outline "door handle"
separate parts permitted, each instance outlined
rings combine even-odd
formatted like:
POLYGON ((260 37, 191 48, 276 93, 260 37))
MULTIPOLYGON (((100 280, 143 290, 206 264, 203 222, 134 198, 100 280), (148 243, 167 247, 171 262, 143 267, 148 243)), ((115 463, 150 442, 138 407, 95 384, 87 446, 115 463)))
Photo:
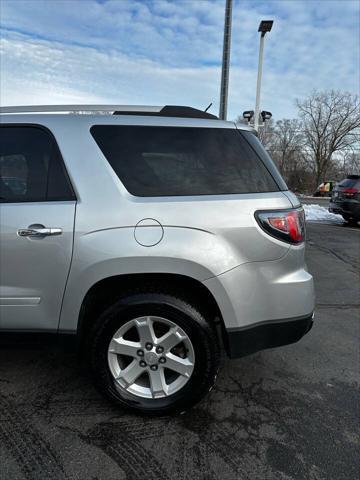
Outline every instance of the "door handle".
POLYGON ((62 229, 60 228, 47 228, 43 227, 41 228, 35 228, 19 229, 18 232, 17 232, 19 236, 24 237, 38 237, 53 236, 62 234, 62 229))

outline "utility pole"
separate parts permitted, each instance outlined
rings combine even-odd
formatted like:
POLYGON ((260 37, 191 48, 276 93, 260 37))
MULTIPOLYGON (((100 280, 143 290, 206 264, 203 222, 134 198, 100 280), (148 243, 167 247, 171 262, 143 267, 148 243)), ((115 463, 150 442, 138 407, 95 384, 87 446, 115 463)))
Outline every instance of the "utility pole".
POLYGON ((226 120, 227 116, 228 92, 229 74, 230 55, 231 37, 232 9, 232 0, 226 0, 225 10, 224 31, 223 49, 221 81, 220 100, 219 118, 222 120, 226 120))
POLYGON ((257 86, 256 91, 256 102, 254 116, 254 127, 257 132, 259 128, 260 101, 262 76, 263 58, 264 45, 265 35, 268 32, 270 32, 274 21, 267 21, 265 20, 260 23, 258 30, 261 34, 260 39, 259 58, 258 65, 257 86))

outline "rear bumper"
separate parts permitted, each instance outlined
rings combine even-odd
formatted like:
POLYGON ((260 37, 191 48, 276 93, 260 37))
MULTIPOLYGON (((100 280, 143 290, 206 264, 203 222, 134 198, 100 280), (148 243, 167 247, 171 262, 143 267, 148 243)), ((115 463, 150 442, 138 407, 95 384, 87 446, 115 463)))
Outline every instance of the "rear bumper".
POLYGON ((292 246, 284 257, 275 261, 246 263, 223 274, 203 282, 213 295, 219 307, 223 321, 226 330, 240 329, 265 323, 309 316, 314 310, 315 301, 313 279, 306 269, 304 262, 304 245, 298 246, 292 246))
POLYGON ((224 343, 230 357, 234 358, 246 355, 262 349, 271 348, 298 341, 312 326, 312 315, 315 305, 313 278, 307 271, 304 261, 304 245, 290 247, 288 253, 283 257, 275 261, 247 263, 206 281, 204 283, 213 295, 219 307, 223 322, 224 343))
POLYGON ((360 219, 360 204, 359 202, 355 202, 350 200, 351 201, 334 202, 330 202, 329 206, 329 210, 331 213, 335 213, 343 215, 349 215, 354 217, 360 219))
POLYGON ((273 348, 297 342, 312 328, 313 322, 313 314, 304 317, 291 319, 284 319, 277 321, 261 322, 260 324, 248 326, 244 328, 225 330, 224 335, 224 341, 225 347, 230 358, 239 358, 256 352, 264 349, 273 348))

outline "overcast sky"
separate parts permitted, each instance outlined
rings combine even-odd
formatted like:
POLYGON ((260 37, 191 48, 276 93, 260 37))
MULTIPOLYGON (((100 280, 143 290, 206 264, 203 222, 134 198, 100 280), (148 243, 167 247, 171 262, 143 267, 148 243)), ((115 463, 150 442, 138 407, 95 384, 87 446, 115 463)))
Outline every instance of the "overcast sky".
MULTIPOLYGON (((1 39, 0 90, 0 105, 14 105, 60 103, 104 103, 160 105, 167 104, 181 104, 204 108, 213 101, 212 113, 217 114, 220 81, 225 0, 0 0, 1 39)), ((258 24, 261 19, 274 19, 273 30, 266 37, 262 100, 262 109, 271 110, 275 119, 296 116, 295 99, 309 94, 312 89, 338 89, 359 93, 359 0, 302 0, 258 1, 234 0, 230 82, 229 91, 229 119, 233 119, 244 110, 254 109, 258 54, 258 24)))

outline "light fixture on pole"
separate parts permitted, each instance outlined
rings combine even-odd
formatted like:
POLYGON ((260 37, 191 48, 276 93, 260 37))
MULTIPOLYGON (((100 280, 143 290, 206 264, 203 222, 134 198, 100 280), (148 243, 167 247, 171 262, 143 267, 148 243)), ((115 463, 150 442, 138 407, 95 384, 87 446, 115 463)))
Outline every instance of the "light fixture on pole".
POLYGON ((254 115, 254 111, 252 110, 250 111, 244 111, 243 114, 243 118, 249 122, 247 123, 250 123, 254 115))
POLYGON ((258 69, 257 84, 256 93, 256 102, 254 116, 254 127, 256 131, 258 131, 259 125, 260 103, 261 86, 262 76, 263 57, 264 45, 265 34, 271 31, 273 23, 273 20, 262 20, 257 31, 261 33, 260 40, 259 56, 258 69))

